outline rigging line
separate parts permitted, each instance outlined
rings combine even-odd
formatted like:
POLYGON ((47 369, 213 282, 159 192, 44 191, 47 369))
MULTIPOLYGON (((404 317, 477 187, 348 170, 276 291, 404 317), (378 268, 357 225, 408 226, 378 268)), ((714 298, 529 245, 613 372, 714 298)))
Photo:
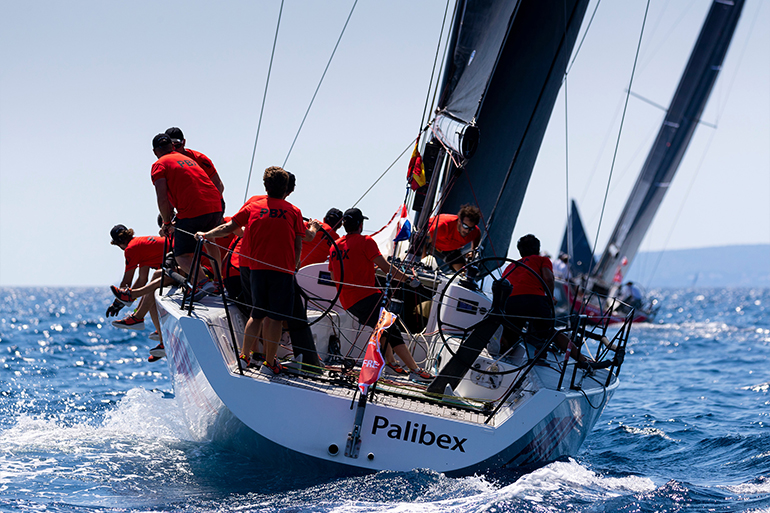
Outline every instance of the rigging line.
POLYGON ((634 62, 627 92, 622 116, 610 170, 599 220, 594 243, 591 252, 591 256, 594 257, 598 243, 598 239, 609 193, 611 181, 623 128, 634 77, 637 65, 646 22, 650 4, 650 0, 647 0, 646 8, 636 51, 634 62))
MULTIPOLYGON (((670 36, 674 33, 682 21, 686 18, 693 7, 699 0, 691 0, 690 4, 685 9, 680 16, 671 27, 666 35, 658 42, 658 46, 649 52, 645 48, 645 54, 641 56, 643 61, 640 65, 639 70, 641 74, 652 62, 654 60, 655 56, 665 45, 670 36), (649 54, 649 59, 645 61, 644 60, 649 54)), ((654 33, 650 35, 654 35, 654 33)))
MULTIPOLYGON (((437 44, 436 52, 434 59, 431 76, 428 87, 428 90, 426 94, 425 103, 423 113, 421 120, 421 127, 425 125, 427 116, 429 116, 428 105, 431 96, 430 91, 433 80, 435 75, 436 67, 439 55, 445 27, 450 0, 447 0, 440 33, 437 44)), ((435 100, 435 91, 434 93, 434 102, 435 100)))
MULTIPOLYGON (((563 77, 564 95, 565 136, 565 203, 567 214, 567 226, 566 230, 567 244, 567 255, 573 255, 572 218, 569 189, 569 136, 568 111, 568 81, 567 77, 569 72, 569 68, 563 77)), ((567 18, 566 5, 566 0, 564 3, 565 34, 567 30, 566 22, 567 18)), ((558 259, 560 256, 557 251, 556 258, 558 259)), ((586 32, 590 27, 590 20, 586 32)), ((568 59, 565 52, 565 60, 568 59)), ((592 14, 591 22, 594 19, 592 14)), ((598 9, 599 2, 596 4, 598 9)), ((593 14, 596 13, 596 7, 593 14)), ((559 252, 562 250, 559 247, 559 252)), ((583 39, 585 39, 585 33, 583 39)), ((578 47, 578 51, 581 49, 578 47)))
MULTIPOLYGON (((630 94, 634 97, 667 113, 669 109, 665 107, 648 99, 641 95, 632 91, 630 94)), ((699 118, 696 122, 705 126, 712 128, 717 128, 717 124, 707 122, 699 118)))
POLYGON ((281 3, 274 39, 265 87, 264 90, 262 102, 258 124, 252 155, 246 187, 244 197, 244 204, 248 197, 248 192, 254 164, 257 146, 266 99, 274 57, 275 51, 277 44, 277 40, 282 14, 284 4, 284 0, 282 0, 281 3))
MULTIPOLYGON (((441 79, 436 80, 433 93, 433 98, 431 102, 431 107, 429 112, 434 112, 435 107, 438 100, 438 90, 441 79)), ((449 43, 449 39, 451 38, 452 32, 451 30, 447 32, 446 38, 444 55, 443 62, 446 63, 448 59, 451 46, 449 43)), ((453 12, 453 16, 449 25, 454 27, 457 11, 456 8, 453 12)))
MULTIPOLYGON (((598 0, 595 7, 587 26, 582 38, 576 50, 572 60, 567 69, 564 76, 564 80, 566 81, 566 77, 569 73, 580 51, 588 33, 597 11, 600 4, 602 0, 598 0)), ((566 3, 565 6, 566 9, 566 3)))
POLYGON ((364 193, 352 206, 351 208, 356 207, 363 199, 377 184, 394 166, 412 146, 415 140, 411 140, 407 146, 391 164, 364 193))
POLYGON ((337 41, 330 57, 327 63, 323 73, 300 125, 282 166, 285 167, 301 131, 320 88, 343 36, 357 4, 358 0, 355 0, 337 41))

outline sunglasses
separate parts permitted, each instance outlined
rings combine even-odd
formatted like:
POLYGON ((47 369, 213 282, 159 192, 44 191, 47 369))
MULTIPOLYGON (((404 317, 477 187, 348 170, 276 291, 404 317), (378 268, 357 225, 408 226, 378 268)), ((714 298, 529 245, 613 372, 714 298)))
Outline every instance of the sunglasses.
POLYGON ((463 222, 461 222, 461 226, 465 229, 467 230, 471 230, 476 227, 474 226, 470 226, 466 224, 463 222))

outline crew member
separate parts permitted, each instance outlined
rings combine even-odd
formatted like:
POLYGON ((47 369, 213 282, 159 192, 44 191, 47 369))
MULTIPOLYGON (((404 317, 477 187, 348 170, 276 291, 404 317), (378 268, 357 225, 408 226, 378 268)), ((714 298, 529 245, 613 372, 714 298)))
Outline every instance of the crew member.
POLYGON ((280 167, 274 166, 266 169, 262 179, 268 196, 252 198, 229 221, 206 232, 197 232, 196 237, 210 239, 219 238, 233 232, 240 226, 245 226, 242 247, 243 260, 249 269, 252 305, 252 314, 246 326, 242 353, 248 355, 254 349, 256 340, 260 333, 264 348, 265 360, 261 368, 278 375, 283 369, 275 358, 282 331, 282 321, 291 319, 294 299, 294 274, 299 264, 303 237, 306 231, 300 210, 284 199, 289 181, 289 174, 280 167))
MULTIPOLYGON (((206 173, 218 190, 221 198, 224 191, 224 185, 219 176, 211 160, 204 154, 200 152, 186 148, 186 140, 180 128, 176 127, 171 127, 164 132, 171 138, 175 151, 193 159, 206 173)), ((226 211, 223 197, 222 200, 222 212, 226 211)))
MULTIPOLYGON (((531 269, 536 275, 517 263, 509 264, 503 272, 503 277, 511 283, 512 291, 506 303, 505 310, 509 322, 522 332, 529 323, 528 333, 532 335, 527 341, 539 349, 551 338, 554 330, 554 321, 553 312, 546 289, 553 298, 554 284, 553 266, 550 258, 540 255, 540 241, 531 233, 520 238, 516 245, 522 258, 516 262, 531 269)), ((509 328, 505 328, 501 345, 503 351, 507 350, 519 336, 509 328)), ((560 350, 566 351, 571 341, 564 333, 558 333, 554 341, 560 350)), ((582 354, 571 354, 577 360, 582 361, 586 359, 582 354)))
POLYGON ((329 257, 330 249, 332 245, 331 241, 336 241, 339 237, 336 231, 341 226, 343 213, 338 208, 331 208, 326 214, 320 226, 330 236, 327 237, 319 233, 319 229, 311 223, 306 223, 306 227, 310 233, 311 239, 303 241, 303 248, 300 263, 300 267, 323 262, 329 257))
MULTIPOLYGON (((383 293, 375 285, 375 265, 387 274, 391 273, 394 280, 401 281, 410 279, 396 267, 392 267, 382 255, 376 243, 371 237, 362 235, 363 223, 366 218, 358 208, 350 208, 343 214, 342 224, 347 234, 336 241, 337 250, 333 246, 330 250, 329 268, 335 281, 341 274, 340 265, 344 266, 344 281, 338 285, 341 289, 339 300, 343 308, 356 318, 361 324, 374 328, 378 322, 380 307, 383 303, 383 293), (335 253, 338 249, 340 258, 335 253)), ((406 364, 410 371, 410 379, 426 383, 434 378, 431 374, 417 365, 405 344, 398 326, 394 324, 385 333, 382 344, 384 348, 388 343, 398 357, 406 364)))
POLYGON ((472 243, 472 251, 476 250, 480 241, 480 231, 477 225, 481 217, 481 212, 477 207, 465 204, 461 207, 457 215, 443 214, 433 217, 429 221, 427 243, 422 253, 423 258, 428 254, 434 254, 439 257, 454 270, 460 270, 467 262, 460 250, 468 244, 472 243))
MULTIPOLYGON (((223 211, 220 192, 204 170, 192 159, 175 151, 170 137, 166 133, 156 135, 153 141, 153 151, 158 159, 152 166, 151 178, 155 187, 159 210, 163 221, 161 233, 167 235, 173 234, 173 249, 178 264, 189 276, 197 242, 192 234, 212 229, 221 223, 223 211), (172 225, 172 208, 177 209, 176 222, 172 225)), ((212 281, 203 278, 200 285, 202 290, 213 293, 216 289, 212 281)), ((219 259, 219 251, 212 253, 214 259, 219 259)), ((205 276, 201 267, 199 276, 205 276)), ((217 265, 221 268, 221 261, 217 261, 217 265)))
MULTIPOLYGON (((164 259, 164 240, 158 237, 146 236, 138 237, 134 236, 134 231, 119 223, 110 230, 111 243, 124 251, 126 265, 123 277, 120 283, 120 288, 138 288, 147 284, 150 269, 160 269, 164 259), (138 268, 138 275, 132 286, 132 281, 138 268)), ((120 329, 145 330, 144 318, 148 312, 156 329, 149 337, 160 342, 159 347, 163 347, 160 333, 158 329, 160 325, 154 296, 150 294, 142 297, 136 310, 123 319, 113 321, 112 325, 120 329)), ((129 306, 133 300, 124 302, 116 299, 106 312, 107 316, 117 315, 123 305, 129 306)))

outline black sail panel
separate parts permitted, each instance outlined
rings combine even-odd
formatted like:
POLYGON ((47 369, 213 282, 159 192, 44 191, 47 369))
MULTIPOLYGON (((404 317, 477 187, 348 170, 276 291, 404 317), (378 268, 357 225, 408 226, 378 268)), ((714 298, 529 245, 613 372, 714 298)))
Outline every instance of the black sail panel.
POLYGON ((569 255, 569 268, 571 276, 587 275, 594 269, 596 265, 591 246, 584 228, 578 209, 576 202, 572 199, 571 206, 571 214, 563 238, 560 252, 569 255))
POLYGON ((656 139, 650 151, 640 174, 594 274, 601 282, 610 283, 620 268, 621 277, 630 266, 683 157, 699 121, 719 72, 743 8, 744 0, 714 0, 656 139), (622 266, 623 258, 628 259, 629 265, 622 266))
MULTIPOLYGON (((478 205, 484 218, 482 226, 487 232, 484 242, 484 256, 503 256, 507 254, 515 224, 539 149, 558 94, 565 70, 587 7, 587 0, 540 0, 521 2, 513 13, 508 31, 476 117, 480 135, 477 150, 453 180, 440 210, 445 213, 456 213, 461 205, 467 203, 478 205)), ((445 99, 448 106, 454 105, 456 95, 463 95, 457 86, 445 99)), ((460 26, 459 42, 465 27, 460 26)))
POLYGON ((443 92, 441 105, 447 114, 466 123, 471 123, 475 118, 504 43, 512 17, 519 3, 518 1, 482 0, 474 0, 469 2, 457 2, 458 29, 447 78, 443 92))

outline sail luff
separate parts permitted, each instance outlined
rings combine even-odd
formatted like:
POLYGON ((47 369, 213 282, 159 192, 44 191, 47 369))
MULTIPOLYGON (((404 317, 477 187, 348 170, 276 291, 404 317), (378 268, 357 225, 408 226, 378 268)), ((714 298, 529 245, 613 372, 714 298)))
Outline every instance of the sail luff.
POLYGON ((592 276, 605 283, 611 283, 614 278, 623 276, 630 265, 622 265, 624 260, 630 263, 634 258, 647 231, 650 226, 691 140, 712 90, 736 27, 745 0, 715 0, 710 9, 655 141, 604 252, 592 276))

